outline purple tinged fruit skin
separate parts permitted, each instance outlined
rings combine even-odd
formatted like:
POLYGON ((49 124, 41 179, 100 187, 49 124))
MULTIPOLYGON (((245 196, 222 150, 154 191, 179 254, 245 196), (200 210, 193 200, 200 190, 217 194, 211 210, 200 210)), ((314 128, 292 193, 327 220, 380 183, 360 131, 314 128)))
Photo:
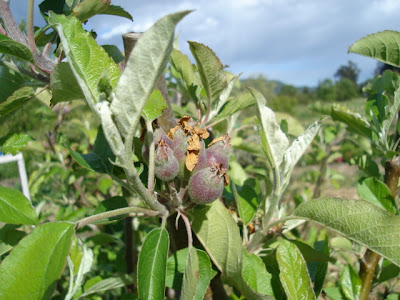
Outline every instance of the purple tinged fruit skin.
POLYGON ((213 202, 221 196, 224 188, 224 175, 219 168, 211 167, 207 167, 202 169, 193 175, 191 177, 188 184, 188 190, 189 196, 192 202, 200 204, 205 204, 213 202))

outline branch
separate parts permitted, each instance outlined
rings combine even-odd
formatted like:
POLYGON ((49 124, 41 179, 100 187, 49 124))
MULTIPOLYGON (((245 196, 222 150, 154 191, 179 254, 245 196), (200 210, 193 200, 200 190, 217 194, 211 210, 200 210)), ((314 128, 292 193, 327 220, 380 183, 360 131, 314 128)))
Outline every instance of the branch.
POLYGON ((29 48, 29 45, 25 35, 22 33, 12 14, 10 10, 9 3, 9 2, 4 0, 0 0, 0 17, 2 18, 8 34, 10 38, 24 45, 29 48))

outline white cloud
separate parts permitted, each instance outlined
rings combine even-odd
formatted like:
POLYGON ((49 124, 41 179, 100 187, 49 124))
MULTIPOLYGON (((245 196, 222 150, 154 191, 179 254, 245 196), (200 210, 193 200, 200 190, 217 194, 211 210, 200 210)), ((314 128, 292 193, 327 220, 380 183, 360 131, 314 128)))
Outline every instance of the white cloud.
MULTIPOLYGON (((122 48, 122 34, 129 31, 145 31, 159 18, 169 13, 190 9, 196 9, 178 24, 177 31, 180 35, 181 51, 190 55, 186 40, 194 40, 210 46, 220 58, 223 63, 231 66, 233 72, 244 72, 244 76, 255 72, 264 73, 269 77, 279 79, 289 83, 314 85, 326 77, 332 77, 339 66, 351 59, 357 63, 362 70, 362 79, 371 76, 376 64, 374 60, 347 53, 348 47, 363 36, 387 29, 399 30, 400 0, 374 0, 370 1, 356 0, 229 0, 167 0, 138 1, 112 0, 113 4, 121 6, 132 14, 134 22, 119 17, 100 15, 89 20, 85 28, 96 30, 99 43, 116 44, 122 48)), ((15 9, 20 12, 20 6, 15 9)))

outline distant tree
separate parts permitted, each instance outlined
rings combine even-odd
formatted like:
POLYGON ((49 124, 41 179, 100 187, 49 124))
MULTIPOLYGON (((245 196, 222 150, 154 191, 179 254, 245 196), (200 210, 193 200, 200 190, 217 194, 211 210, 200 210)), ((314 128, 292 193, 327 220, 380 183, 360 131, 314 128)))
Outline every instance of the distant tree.
POLYGON ((279 93, 277 94, 282 95, 288 96, 295 97, 298 95, 298 88, 292 85, 284 84, 281 88, 279 93))
POLYGON ((336 79, 337 77, 337 81, 339 81, 345 78, 346 78, 357 84, 358 77, 360 72, 360 70, 356 64, 354 62, 350 61, 349 60, 348 65, 341 65, 334 75, 336 79))
POLYGON ((254 76, 244 79, 241 80, 242 85, 242 88, 251 87, 259 91, 267 100, 272 98, 274 94, 275 84, 274 82, 268 80, 264 75, 260 74, 255 76, 254 76))
POLYGON ((359 88, 357 84, 351 80, 347 78, 342 78, 341 80, 336 83, 336 90, 337 100, 338 100, 342 101, 351 99, 356 97, 360 95, 360 93, 359 88))
POLYGON ((337 95, 336 91, 336 87, 335 83, 330 79, 328 78, 321 82, 320 82, 317 88, 317 97, 321 100, 329 101, 333 101, 336 100, 337 95))

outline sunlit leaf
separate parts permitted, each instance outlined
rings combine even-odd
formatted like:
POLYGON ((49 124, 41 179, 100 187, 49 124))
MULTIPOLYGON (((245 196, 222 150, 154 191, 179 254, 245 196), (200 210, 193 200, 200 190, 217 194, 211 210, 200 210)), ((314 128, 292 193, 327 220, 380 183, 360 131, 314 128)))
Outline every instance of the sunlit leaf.
POLYGON ((190 11, 185 11, 178 13, 167 15, 159 20, 148 30, 144 34, 137 42, 129 57, 126 67, 119 81, 115 94, 115 98, 111 104, 110 108, 115 117, 116 123, 123 137, 133 133, 135 128, 139 125, 139 120, 146 101, 149 97, 160 76, 164 70, 168 61, 172 48, 174 37, 175 25, 190 11))
POLYGON ((273 111, 266 106, 266 101, 263 95, 259 92, 254 89, 250 89, 251 92, 255 99, 256 99, 258 111, 258 117, 260 121, 261 130, 260 133, 262 145, 267 156, 267 158, 272 167, 277 170, 282 162, 285 152, 289 146, 289 142, 287 137, 282 131, 279 125, 276 121, 275 115, 273 111))
POLYGON ((340 276, 340 284, 343 294, 347 297, 345 298, 349 299, 355 300, 360 298, 359 297, 361 289, 361 284, 362 286, 361 280, 358 276, 354 269, 349 265, 347 265, 342 272, 340 276))
POLYGON ((400 216, 396 216, 364 200, 352 200, 336 198, 323 198, 301 203, 294 212, 293 216, 315 221, 324 225, 342 234, 346 237, 367 247, 396 264, 400 267, 400 216))
POLYGON ((373 177, 369 177, 360 181, 357 186, 358 195, 362 199, 370 202, 377 206, 390 212, 395 215, 397 209, 394 198, 393 198, 389 189, 386 184, 379 180, 373 177))
POLYGON ((29 200, 20 192, 13 189, 0 186, 0 222, 12 224, 17 224, 34 225, 38 224, 38 218, 36 213, 34 209, 31 205, 29 200))
POLYGON ((278 247, 276 255, 280 270, 280 278, 285 291, 289 299, 316 299, 311 285, 311 281, 307 269, 306 263, 299 250, 294 244, 284 239, 282 239, 278 247))
POLYGON ((11 153, 9 154, 15 155, 19 152, 25 147, 26 147, 29 142, 33 140, 32 139, 29 135, 23 133, 19 134, 15 133, 16 134, 10 134, 0 138, 0 151, 6 154, 11 153))
POLYGON ((50 85, 52 93, 52 97, 51 104, 54 105, 60 102, 76 100, 81 99, 85 99, 85 97, 71 68, 69 64, 65 62, 59 62, 55 67, 50 77, 50 85))
POLYGON ((362 135, 370 139, 372 135, 369 122, 364 118, 360 114, 352 112, 348 109, 342 106, 338 105, 332 106, 330 114, 333 119, 344 123, 347 125, 349 130, 362 135))
POLYGON ((100 99, 99 81, 106 75, 114 89, 116 87, 120 76, 120 71, 118 67, 108 55, 104 49, 98 45, 89 32, 86 32, 83 28, 80 21, 76 18, 72 16, 57 15, 50 10, 48 20, 49 24, 55 28, 61 40, 63 49, 73 73, 89 105, 95 113, 100 114, 95 105, 100 99))
POLYGON ((58 279, 61 275, 70 247, 74 231, 74 223, 60 222, 58 223, 48 223, 39 226, 33 229, 32 233, 20 241, 20 242, 2 262, 0 266, 0 299, 50 299, 58 279))
POLYGON ((160 300, 164 299, 165 282, 166 274, 166 267, 168 255, 169 243, 169 238, 168 233, 165 229, 157 228, 151 231, 146 237, 140 252, 138 262, 138 291, 139 299, 149 299, 160 300))
POLYGON ((143 110, 142 115, 145 119, 151 122, 162 115, 163 111, 168 108, 166 101, 159 90, 155 89, 150 95, 149 99, 146 102, 145 106, 143 110))
POLYGON ((384 31, 369 35, 360 39, 349 48, 349 52, 356 53, 365 56, 373 58, 387 64, 395 66, 400 68, 400 32, 396 31, 386 30, 384 31))
POLYGON ((208 47, 200 43, 189 41, 189 46, 192 53, 196 61, 201 80, 209 101, 208 106, 212 103, 217 100, 222 91, 225 87, 227 83, 226 77, 223 66, 219 59, 212 50, 208 47))

